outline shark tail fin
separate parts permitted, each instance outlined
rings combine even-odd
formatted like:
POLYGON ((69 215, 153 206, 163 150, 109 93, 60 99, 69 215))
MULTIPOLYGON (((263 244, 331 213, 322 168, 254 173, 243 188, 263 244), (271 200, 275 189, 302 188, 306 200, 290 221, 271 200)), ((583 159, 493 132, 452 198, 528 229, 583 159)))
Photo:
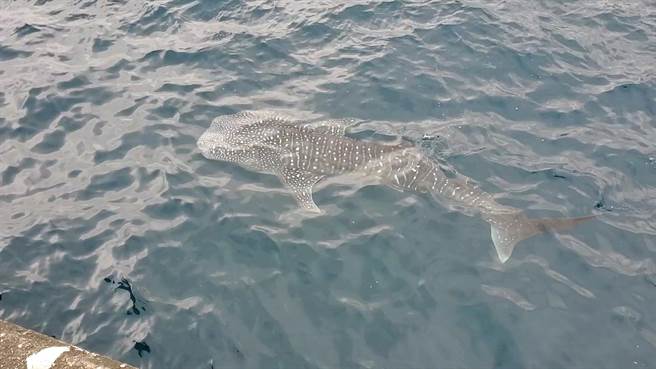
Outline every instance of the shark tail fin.
POLYGON ((521 241, 542 233, 550 231, 561 231, 569 229, 580 223, 587 221, 595 217, 594 215, 572 218, 554 218, 532 219, 527 218, 523 213, 517 213, 513 214, 490 214, 485 218, 491 226, 491 237, 498 255, 499 260, 504 263, 509 259, 516 245, 521 241))

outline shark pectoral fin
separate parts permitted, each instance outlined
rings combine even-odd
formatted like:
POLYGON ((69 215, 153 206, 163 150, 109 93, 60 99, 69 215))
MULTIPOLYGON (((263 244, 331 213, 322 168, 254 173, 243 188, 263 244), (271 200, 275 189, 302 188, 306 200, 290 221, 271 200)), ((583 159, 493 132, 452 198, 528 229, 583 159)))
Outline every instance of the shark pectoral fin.
POLYGON ((279 175, 282 181, 291 191, 295 197, 299 205, 305 210, 316 213, 320 213, 321 211, 314 201, 312 195, 313 191, 313 187, 317 182, 323 178, 323 176, 318 175, 292 168, 285 168, 279 175))
POLYGON ((312 189, 310 186, 309 188, 297 189, 292 190, 295 197, 299 205, 305 210, 315 213, 320 213, 321 211, 314 201, 312 197, 312 189))
POLYGON ((337 136, 344 136, 349 126, 353 124, 354 120, 348 119, 334 119, 330 120, 318 121, 304 125, 306 126, 304 127, 313 129, 316 133, 337 136))

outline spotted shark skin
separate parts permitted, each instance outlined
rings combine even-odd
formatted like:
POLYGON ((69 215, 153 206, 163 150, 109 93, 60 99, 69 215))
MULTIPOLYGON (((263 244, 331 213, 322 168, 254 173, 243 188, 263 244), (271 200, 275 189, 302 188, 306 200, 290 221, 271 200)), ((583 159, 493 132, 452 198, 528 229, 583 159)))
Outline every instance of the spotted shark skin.
POLYGON ((497 203, 491 195, 470 184, 468 178, 460 179, 447 176, 437 163, 426 157, 416 147, 406 144, 387 145, 358 140, 345 136, 349 121, 333 120, 310 123, 299 122, 287 117, 265 112, 242 112, 237 114, 217 117, 197 141, 198 148, 205 158, 235 163, 250 170, 276 175, 291 190, 300 206, 308 211, 320 212, 312 197, 313 187, 325 177, 353 173, 375 178, 382 183, 398 190, 432 194, 438 200, 444 200, 460 209, 475 210, 491 227, 491 237, 501 263, 509 259, 516 244, 520 241, 548 230, 563 230, 592 217, 548 219, 529 219, 520 210, 497 203))

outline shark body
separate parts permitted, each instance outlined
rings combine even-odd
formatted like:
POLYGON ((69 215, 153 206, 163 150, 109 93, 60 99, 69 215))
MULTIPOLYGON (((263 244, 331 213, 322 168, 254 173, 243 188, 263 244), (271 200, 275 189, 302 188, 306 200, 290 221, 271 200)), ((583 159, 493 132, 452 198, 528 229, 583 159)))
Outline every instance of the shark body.
POLYGON ((306 124, 269 113, 244 112, 231 115, 217 117, 197 141, 197 145, 205 158, 231 162, 255 171, 276 175, 291 191, 302 208, 314 212, 320 212, 312 197, 313 187, 325 177, 353 173, 373 177, 382 183, 396 189, 430 194, 440 201, 444 200, 467 213, 476 212, 491 226, 491 237, 500 261, 505 262, 509 259, 516 244, 522 240, 545 231, 566 229, 592 217, 545 219, 529 219, 518 209, 499 204, 491 195, 470 184, 468 179, 448 177, 437 163, 426 157, 416 147, 402 144, 387 145, 353 139, 345 136, 347 125, 344 121, 335 120, 306 124))

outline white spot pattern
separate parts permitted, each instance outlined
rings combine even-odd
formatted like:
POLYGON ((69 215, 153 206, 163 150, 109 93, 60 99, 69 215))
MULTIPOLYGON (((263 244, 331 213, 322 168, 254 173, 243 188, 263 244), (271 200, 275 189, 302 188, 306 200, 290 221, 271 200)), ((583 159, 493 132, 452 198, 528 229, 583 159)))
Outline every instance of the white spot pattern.
POLYGON ((430 193, 446 198, 462 207, 478 210, 492 226, 491 234, 501 261, 507 260, 515 243, 524 238, 528 231, 526 218, 517 216, 518 211, 496 203, 491 195, 470 184, 468 179, 464 181, 447 176, 437 163, 422 156, 418 150, 407 145, 384 145, 356 140, 344 136, 346 124, 342 121, 328 121, 316 123, 298 122, 286 117, 270 113, 245 112, 216 118, 198 140, 197 144, 203 155, 210 159, 232 162, 253 170, 277 175, 290 188, 299 204, 306 210, 319 211, 312 197, 313 186, 325 176, 357 171, 377 177, 387 184, 399 189, 430 193), (502 213, 514 213, 513 217, 500 217, 502 213))

